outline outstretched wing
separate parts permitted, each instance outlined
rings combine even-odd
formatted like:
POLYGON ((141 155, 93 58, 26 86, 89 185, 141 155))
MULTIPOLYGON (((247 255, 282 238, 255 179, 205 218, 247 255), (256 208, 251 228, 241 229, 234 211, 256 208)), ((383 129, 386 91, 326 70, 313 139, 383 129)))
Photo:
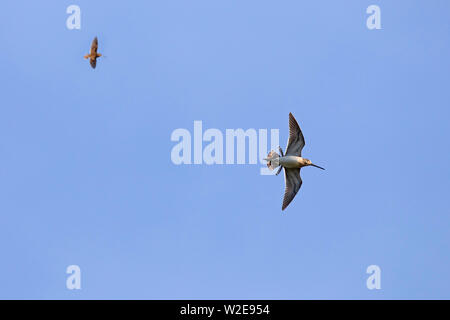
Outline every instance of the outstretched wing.
POLYGON ((301 130, 296 120, 292 114, 293 113, 289 113, 289 137, 288 144, 286 150, 285 155, 297 156, 301 156, 301 153, 303 148, 305 144, 305 141, 301 130))
POLYGON ((91 58, 90 60, 90 64, 93 69, 97 68, 96 67, 96 58, 91 58))
POLYGON ((300 168, 284 168, 285 176, 285 192, 282 206, 282 210, 284 210, 290 203, 294 198, 299 190, 302 184, 302 181, 300 175, 300 168))
POLYGON ((90 52, 91 56, 96 56, 98 47, 98 41, 97 37, 95 37, 91 45, 91 50, 90 52))

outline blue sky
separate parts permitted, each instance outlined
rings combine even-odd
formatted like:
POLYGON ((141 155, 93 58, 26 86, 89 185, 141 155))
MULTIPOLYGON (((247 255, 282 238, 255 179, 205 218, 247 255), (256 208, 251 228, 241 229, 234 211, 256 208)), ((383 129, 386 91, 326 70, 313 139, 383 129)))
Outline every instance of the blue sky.
POLYGON ((3 1, 0 13, 0 38, 2 58, 0 65, 0 209, 2 221, 0 225, 0 299, 388 299, 450 298, 449 139, 450 3, 446 1, 228 1, 33 1, 3 1), (173 146, 170 136, 177 127, 192 130, 194 119, 203 121, 203 128, 268 128, 279 128, 281 145, 288 139, 288 112, 294 113, 306 137, 304 155, 328 170, 302 169, 303 187, 284 213, 280 211, 285 182, 282 176, 261 176, 258 165, 174 165, 169 157, 173 146), (107 56, 100 59, 94 71, 84 59, 94 35, 99 37, 99 51, 107 56), (81 7, 81 30, 66 29, 66 8, 73 3, 81 7), (66 289, 66 267, 73 264, 81 266, 81 290, 66 289), (373 263, 381 267, 381 290, 366 289, 366 268, 373 263), (366 8, 372 4, 380 5, 382 30, 368 30, 366 8))

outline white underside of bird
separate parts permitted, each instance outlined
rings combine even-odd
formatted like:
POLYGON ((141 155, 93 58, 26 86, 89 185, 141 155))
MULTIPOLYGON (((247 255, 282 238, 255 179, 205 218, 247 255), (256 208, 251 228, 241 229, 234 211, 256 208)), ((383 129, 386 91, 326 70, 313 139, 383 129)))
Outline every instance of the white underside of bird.
POLYGON ((307 163, 307 159, 301 158, 303 157, 291 156, 286 156, 282 157, 279 157, 278 159, 279 165, 285 168, 300 168, 308 165, 307 163))

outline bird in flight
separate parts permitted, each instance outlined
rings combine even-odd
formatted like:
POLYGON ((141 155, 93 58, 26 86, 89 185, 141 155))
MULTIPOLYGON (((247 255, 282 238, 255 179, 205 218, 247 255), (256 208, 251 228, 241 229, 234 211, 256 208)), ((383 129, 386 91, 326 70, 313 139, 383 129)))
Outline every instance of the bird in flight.
POLYGON ((300 176, 300 168, 307 166, 313 166, 323 170, 325 169, 312 163, 309 159, 304 158, 300 155, 305 144, 305 141, 301 130, 297 122, 292 113, 289 113, 289 138, 286 150, 286 154, 284 154, 280 146, 279 149, 280 154, 279 154, 272 150, 264 160, 267 160, 267 165, 270 170, 274 170, 275 168, 280 167, 275 175, 278 175, 284 167, 285 179, 285 190, 282 208, 283 211, 289 205, 296 195, 302 184, 302 180, 300 176))
POLYGON ((97 54, 98 44, 98 40, 96 36, 91 44, 90 53, 84 56, 85 59, 90 59, 90 64, 93 69, 97 68, 96 67, 96 64, 97 58, 102 56, 102 54, 98 53, 97 54))

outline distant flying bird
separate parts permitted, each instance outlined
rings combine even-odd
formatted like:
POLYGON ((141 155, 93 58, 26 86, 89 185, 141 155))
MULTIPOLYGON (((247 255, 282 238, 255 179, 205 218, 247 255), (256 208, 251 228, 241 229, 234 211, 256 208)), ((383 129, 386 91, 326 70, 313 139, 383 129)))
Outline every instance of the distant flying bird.
POLYGON ((103 56, 101 55, 103 54, 97 53, 98 45, 98 40, 96 36, 91 44, 90 53, 84 56, 85 59, 90 59, 90 63, 91 67, 95 69, 96 67, 96 62, 97 58, 103 56))
POLYGON ((285 171, 285 192, 282 207, 282 211, 286 208, 294 198, 302 185, 302 180, 300 176, 300 168, 307 166, 313 166, 323 170, 325 169, 312 163, 310 160, 301 157, 301 153, 304 146, 305 142, 302 132, 297 122, 292 113, 289 113, 289 138, 285 156, 280 146, 279 151, 281 155, 272 150, 264 160, 268 161, 267 165, 271 171, 280 166, 276 174, 277 176, 284 167, 285 171))

